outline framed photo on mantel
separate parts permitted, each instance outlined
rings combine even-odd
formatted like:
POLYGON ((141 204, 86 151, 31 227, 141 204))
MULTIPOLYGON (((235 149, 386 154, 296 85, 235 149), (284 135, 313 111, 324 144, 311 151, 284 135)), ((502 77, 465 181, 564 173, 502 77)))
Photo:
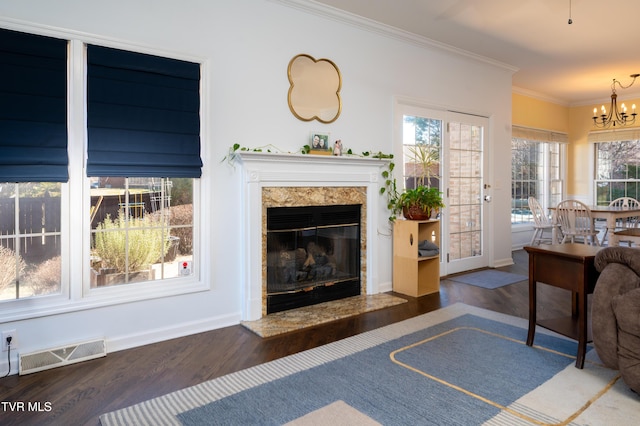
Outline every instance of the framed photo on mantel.
POLYGON ((326 155, 331 155, 332 151, 329 142, 330 133, 315 132, 311 132, 309 145, 311 154, 326 155))

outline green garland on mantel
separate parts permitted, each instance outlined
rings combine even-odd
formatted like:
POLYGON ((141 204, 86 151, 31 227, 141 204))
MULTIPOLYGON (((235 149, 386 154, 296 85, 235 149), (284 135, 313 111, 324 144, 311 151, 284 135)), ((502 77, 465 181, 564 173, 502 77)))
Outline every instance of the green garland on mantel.
MULTIPOLYGON (((222 161, 226 161, 230 164, 233 164, 237 159, 239 152, 260 152, 288 154, 309 154, 312 148, 308 145, 303 146, 296 152, 285 151, 271 144, 265 145, 260 147, 252 148, 245 147, 235 142, 229 149, 228 154, 224 157, 222 161)), ((345 155, 366 158, 389 159, 393 159, 393 154, 387 154, 380 151, 378 152, 365 151, 360 154, 355 154, 351 149, 345 150, 345 155)))

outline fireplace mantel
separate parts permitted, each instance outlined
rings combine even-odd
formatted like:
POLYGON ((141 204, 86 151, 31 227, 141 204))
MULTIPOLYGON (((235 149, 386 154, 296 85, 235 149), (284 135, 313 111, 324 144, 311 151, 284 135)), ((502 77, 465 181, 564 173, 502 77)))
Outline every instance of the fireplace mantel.
POLYGON ((376 262, 375 242, 380 202, 379 183, 382 167, 387 166, 389 160, 359 157, 247 152, 236 153, 242 170, 243 216, 243 239, 244 243, 243 268, 242 320, 249 321, 260 319, 263 314, 263 230, 263 188, 274 187, 316 187, 324 189, 334 187, 362 187, 366 188, 366 257, 366 263, 363 268, 367 294, 378 294, 378 284, 374 279, 374 266, 376 262))
MULTIPOLYGON (((296 173, 308 174, 314 171, 325 172, 329 171, 339 173, 339 177, 331 174, 324 176, 325 181, 336 182, 341 182, 343 177, 349 182, 359 182, 368 181, 377 182, 381 172, 380 168, 387 165, 390 160, 366 157, 348 156, 336 156, 305 154, 266 153, 246 151, 235 154, 240 160, 248 174, 247 178, 252 181, 296 181, 293 177, 296 173), (360 176, 363 172, 369 177, 360 176)), ((319 186, 324 182, 314 182, 319 186)))

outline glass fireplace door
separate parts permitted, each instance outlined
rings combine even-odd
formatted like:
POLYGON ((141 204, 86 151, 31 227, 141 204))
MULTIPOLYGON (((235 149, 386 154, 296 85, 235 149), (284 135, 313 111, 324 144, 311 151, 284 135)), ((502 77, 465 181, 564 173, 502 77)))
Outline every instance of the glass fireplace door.
POLYGON ((360 205, 355 206, 320 206, 271 208, 267 210, 267 314, 360 294, 360 205))

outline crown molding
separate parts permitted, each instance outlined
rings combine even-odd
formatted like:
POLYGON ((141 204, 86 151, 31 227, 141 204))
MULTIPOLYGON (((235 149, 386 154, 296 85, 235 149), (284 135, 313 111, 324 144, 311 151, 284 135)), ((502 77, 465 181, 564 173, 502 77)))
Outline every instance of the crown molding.
MULTIPOLYGON (((606 97, 582 101, 575 103, 571 104, 571 106, 583 106, 598 105, 602 104, 609 105, 611 101, 611 96, 609 95, 606 97)), ((617 101, 620 103, 630 100, 637 100, 640 96, 640 90, 633 91, 629 91, 622 93, 619 91, 617 91, 618 96, 617 101)))
POLYGON ((520 69, 517 67, 443 43, 388 25, 345 11, 311 0, 267 0, 287 7, 299 10, 303 12, 325 18, 380 35, 424 48, 437 49, 469 58, 475 61, 481 62, 514 73, 520 69))
POLYGON ((572 106, 567 101, 556 98, 542 93, 527 89, 516 86, 512 86, 512 93, 518 94, 532 98, 547 102, 553 103, 558 105, 567 107, 572 106))

